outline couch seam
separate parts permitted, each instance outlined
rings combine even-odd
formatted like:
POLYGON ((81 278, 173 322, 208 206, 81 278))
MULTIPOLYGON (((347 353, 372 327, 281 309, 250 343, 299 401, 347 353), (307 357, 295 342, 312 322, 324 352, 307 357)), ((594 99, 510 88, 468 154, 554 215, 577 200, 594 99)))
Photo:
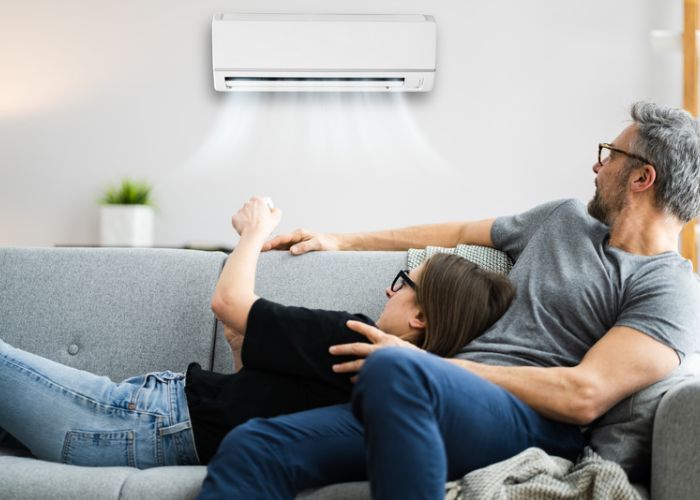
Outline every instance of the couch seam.
POLYGON ((126 485, 126 484, 131 477, 132 475, 137 474, 141 471, 137 469, 137 470, 125 477, 119 489, 118 495, 117 499, 120 500, 123 498, 123 492, 126 485))
MULTIPOLYGON (((211 314, 214 316, 213 323, 212 341, 211 343, 212 347, 210 355, 209 365, 209 369, 213 371, 214 367, 217 345, 217 340, 218 320, 215 315, 211 314)), ((228 257, 225 253, 220 252, 227 257, 220 262, 219 271, 216 277, 216 282, 217 282, 222 273, 228 257)))

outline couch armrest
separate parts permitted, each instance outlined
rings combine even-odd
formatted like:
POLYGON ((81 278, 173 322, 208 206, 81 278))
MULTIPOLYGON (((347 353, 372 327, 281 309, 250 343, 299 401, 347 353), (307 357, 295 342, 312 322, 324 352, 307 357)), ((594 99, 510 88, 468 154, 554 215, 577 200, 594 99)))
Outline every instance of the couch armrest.
POLYGON ((697 499, 700 491, 700 461, 696 460, 700 449, 700 423, 697 418, 700 413, 700 378, 694 378, 686 382, 680 384, 667 392, 660 403, 655 416, 652 447, 651 498, 655 500, 670 499, 678 500, 697 499))

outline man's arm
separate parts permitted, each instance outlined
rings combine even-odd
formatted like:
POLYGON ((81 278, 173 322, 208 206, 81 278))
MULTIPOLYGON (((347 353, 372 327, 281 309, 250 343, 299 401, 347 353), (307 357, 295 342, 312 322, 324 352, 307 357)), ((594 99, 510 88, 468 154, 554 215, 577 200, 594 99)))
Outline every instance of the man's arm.
POLYGON ((423 248, 429 245, 436 246, 453 247, 459 244, 470 244, 493 247, 493 243, 491 239, 491 228, 495 219, 467 222, 456 222, 416 226, 375 232, 337 234, 309 232, 303 229, 298 229, 288 234, 277 236, 266 243, 263 247, 263 251, 275 249, 280 250, 289 249, 293 254, 298 255, 311 251, 328 250, 378 250, 399 251, 411 248, 423 248))
MULTIPOLYGON (((470 371, 506 389, 541 414, 554 420, 581 425, 587 425, 600 416, 622 399, 663 378, 679 365, 679 357, 673 349, 634 329, 626 327, 614 327, 592 347, 576 367, 509 367, 488 365, 455 358, 445 360, 470 371)), ((333 355, 350 355, 359 358, 353 361, 336 364, 333 368, 336 373, 350 373, 360 371, 366 357, 376 350, 385 346, 376 344, 353 343, 330 347, 333 355)), ((348 328, 366 335, 378 329, 348 321, 348 328)))
POLYGON ((447 360, 503 387, 544 416, 560 421, 586 426, 602 415, 619 401, 663 378, 679 365, 679 358, 674 350, 647 335, 629 327, 614 327, 592 347, 577 366, 565 368, 513 367, 492 366, 459 359, 447 360))

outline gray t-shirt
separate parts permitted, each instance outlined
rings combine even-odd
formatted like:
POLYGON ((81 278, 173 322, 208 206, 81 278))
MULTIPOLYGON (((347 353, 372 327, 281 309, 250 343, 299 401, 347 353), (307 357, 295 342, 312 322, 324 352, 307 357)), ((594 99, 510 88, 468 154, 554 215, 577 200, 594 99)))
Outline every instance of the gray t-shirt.
MULTIPOLYGON (((609 228, 588 215, 585 205, 575 200, 560 200, 538 206, 522 214, 495 219, 491 234, 494 246, 510 255, 516 263, 509 276, 516 286, 517 295, 511 307, 501 319, 481 336, 462 349, 458 357, 488 364, 518 366, 575 366, 598 340, 615 325, 631 327, 673 348, 681 360, 698 351, 698 335, 700 331, 700 283, 689 262, 672 251, 653 256, 634 255, 608 245, 609 228)), ((643 481, 647 470, 648 455, 653 413, 660 397, 671 384, 668 379, 645 389, 644 397, 630 398, 618 404, 592 427, 591 444, 601 455, 620 462, 634 481, 643 481), (646 409, 630 408, 644 400, 646 409), (631 426, 635 439, 629 439, 629 429, 619 430, 631 426), (624 435, 626 449, 619 444, 624 435)), ((674 378, 684 375, 680 369, 673 373, 674 378)))

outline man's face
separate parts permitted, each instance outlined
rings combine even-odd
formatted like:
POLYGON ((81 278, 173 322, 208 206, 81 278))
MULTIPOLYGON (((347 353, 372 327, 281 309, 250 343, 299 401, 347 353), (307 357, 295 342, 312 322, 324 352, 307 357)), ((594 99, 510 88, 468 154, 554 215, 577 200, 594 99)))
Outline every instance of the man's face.
MULTIPOLYGON (((629 157, 621 153, 610 150, 610 155, 607 160, 603 160, 603 166, 597 162, 593 165, 593 170, 596 175, 595 183, 596 189, 594 196, 588 204, 588 212, 593 217, 607 225, 611 225, 625 206, 627 193, 627 182, 628 172, 624 169, 629 157)), ((636 133, 636 125, 632 124, 622 131, 622 133, 610 144, 625 151, 630 151, 632 143, 636 133)))

